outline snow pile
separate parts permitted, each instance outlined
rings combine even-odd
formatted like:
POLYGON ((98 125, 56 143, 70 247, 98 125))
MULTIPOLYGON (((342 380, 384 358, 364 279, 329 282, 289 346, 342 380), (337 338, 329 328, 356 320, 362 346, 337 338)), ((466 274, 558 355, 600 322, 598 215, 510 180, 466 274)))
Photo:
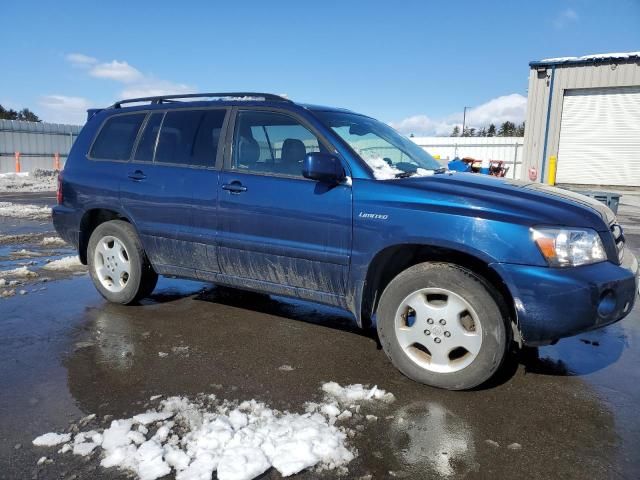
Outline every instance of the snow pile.
POLYGON ((404 173, 403 171, 394 167, 388 163, 381 157, 371 157, 364 159, 367 163, 373 170, 374 175, 376 179, 383 180, 391 179, 396 178, 396 175, 399 174, 404 173))
POLYGON ((41 245, 50 247, 53 246, 62 246, 66 245, 66 243, 62 238, 53 236, 54 237, 46 237, 41 241, 41 245))
POLYGON ((78 257, 79 256, 69 256, 65 257, 52 261, 43 266, 44 269, 54 271, 61 271, 70 270, 78 268, 83 267, 78 257))
POLYGON ((39 219, 49 219, 51 216, 51 207, 41 207, 36 205, 24 204, 19 204, 8 202, 0 202, 0 216, 16 218, 39 219))
POLYGON ((289 476, 312 467, 320 469, 341 469, 355 457, 356 453, 347 443, 347 438, 353 432, 344 427, 335 425, 337 421, 353 417, 351 411, 338 405, 342 402, 389 402, 394 396, 373 386, 372 390, 361 385, 341 386, 332 382, 322 386, 328 402, 320 404, 307 404, 306 412, 301 414, 273 409, 255 400, 240 402, 218 401, 214 395, 202 395, 194 401, 184 397, 170 397, 161 401, 158 409, 153 409, 128 419, 112 420, 110 427, 101 432, 94 430, 77 434, 71 443, 71 438, 59 441, 61 437, 54 433, 44 435, 35 440, 47 439, 51 445, 67 442, 59 452, 86 456, 99 447, 102 453, 101 467, 116 467, 133 473, 142 480, 152 480, 174 472, 177 480, 211 479, 215 471, 219 480, 247 480, 257 477, 273 466, 282 476, 289 476))
POLYGON ((0 192, 28 192, 55 191, 57 188, 57 172, 37 169, 32 172, 10 173, 0 174, 0 192))
POLYGON ((37 273, 30 270, 25 266, 23 266, 10 270, 0 271, 0 277, 12 277, 27 278, 38 277, 37 273))

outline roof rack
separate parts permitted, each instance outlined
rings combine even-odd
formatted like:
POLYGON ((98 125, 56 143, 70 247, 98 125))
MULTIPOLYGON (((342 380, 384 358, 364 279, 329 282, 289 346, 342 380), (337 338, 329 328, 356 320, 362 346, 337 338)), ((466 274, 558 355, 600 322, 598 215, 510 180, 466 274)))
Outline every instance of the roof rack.
POLYGON ((121 108, 123 104, 134 103, 149 102, 152 104, 173 103, 174 100, 190 98, 223 98, 228 97, 241 98, 246 97, 251 98, 262 99, 265 101, 277 101, 293 103, 292 101, 282 96, 268 93, 250 92, 228 92, 226 93, 200 93, 180 94, 156 96, 144 97, 122 100, 114 103, 110 108, 121 108))

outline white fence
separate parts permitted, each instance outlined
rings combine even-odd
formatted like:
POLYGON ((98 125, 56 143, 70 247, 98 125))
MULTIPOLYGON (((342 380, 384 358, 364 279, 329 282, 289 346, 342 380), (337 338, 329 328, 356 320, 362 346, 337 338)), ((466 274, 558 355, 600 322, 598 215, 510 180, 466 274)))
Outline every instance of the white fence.
POLYGON ((79 133, 81 126, 31 122, 0 119, 0 173, 15 172, 19 167, 22 172, 27 172, 38 168, 51 170, 57 167, 63 167, 65 161, 72 145, 79 133))
POLYGON ((432 155, 438 155, 443 163, 456 157, 462 158, 469 157, 477 159, 502 160, 509 169, 506 176, 508 178, 520 179, 524 139, 520 137, 413 137, 412 140, 432 155))

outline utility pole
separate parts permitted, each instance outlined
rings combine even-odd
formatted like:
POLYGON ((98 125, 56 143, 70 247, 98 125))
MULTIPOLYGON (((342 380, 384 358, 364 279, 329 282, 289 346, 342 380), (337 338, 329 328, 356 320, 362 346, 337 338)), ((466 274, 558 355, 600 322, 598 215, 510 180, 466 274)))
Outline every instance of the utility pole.
POLYGON ((461 136, 464 136, 465 131, 466 119, 466 113, 467 109, 470 109, 471 107, 464 106, 463 117, 463 122, 461 136))

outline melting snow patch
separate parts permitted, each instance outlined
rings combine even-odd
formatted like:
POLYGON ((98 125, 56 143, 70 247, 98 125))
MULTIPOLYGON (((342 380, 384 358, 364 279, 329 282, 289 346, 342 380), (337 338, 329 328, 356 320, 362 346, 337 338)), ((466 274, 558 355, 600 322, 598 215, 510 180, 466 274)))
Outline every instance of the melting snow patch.
POLYGON ((51 217, 51 207, 41 207, 36 205, 22 204, 17 204, 9 202, 0 202, 0 216, 16 218, 39 219, 47 219, 51 217))
MULTIPOLYGON (((331 400, 322 404, 313 404, 302 414, 279 411, 255 400, 240 402, 217 401, 215 395, 202 395, 193 401, 184 397, 170 397, 160 402, 159 408, 125 419, 114 420, 109 427, 101 433, 94 430, 77 434, 73 441, 73 454, 86 456, 99 446, 102 453, 101 466, 116 467, 133 473, 142 480, 153 480, 174 472, 177 480, 211 479, 215 471, 219 480, 247 480, 257 477, 273 466, 283 476, 289 476, 309 468, 345 470, 346 466, 357 454, 346 442, 351 432, 346 428, 335 425, 336 418, 351 418, 351 412, 338 407, 334 394, 352 400, 385 402, 394 396, 376 388, 368 389, 361 385, 341 386, 333 382, 322 387, 331 400)), ((70 441, 70 434, 45 440, 39 445, 54 445, 70 441)), ((59 452, 70 451, 72 446, 67 443, 59 452)))
POLYGON ((27 278, 38 277, 37 273, 30 270, 25 266, 9 270, 0 271, 0 277, 14 277, 27 278))
POLYGON ((40 255, 36 252, 31 251, 24 249, 22 249, 18 251, 14 251, 10 253, 10 256, 15 257, 31 257, 38 256, 40 255))
POLYGON ((78 257, 79 256, 69 256, 65 257, 52 261, 42 267, 47 270, 60 271, 69 270, 81 267, 83 267, 78 257))
POLYGON ((380 400, 386 403, 392 403, 395 399, 393 394, 384 390, 380 389, 375 386, 371 388, 368 388, 360 384, 356 384, 343 387, 335 382, 329 382, 322 385, 322 389, 328 396, 333 398, 342 403, 347 403, 371 400, 380 400))
POLYGON ((45 237, 41 242, 42 247, 43 246, 62 246, 66 245, 66 242, 62 239, 58 237, 45 237))

